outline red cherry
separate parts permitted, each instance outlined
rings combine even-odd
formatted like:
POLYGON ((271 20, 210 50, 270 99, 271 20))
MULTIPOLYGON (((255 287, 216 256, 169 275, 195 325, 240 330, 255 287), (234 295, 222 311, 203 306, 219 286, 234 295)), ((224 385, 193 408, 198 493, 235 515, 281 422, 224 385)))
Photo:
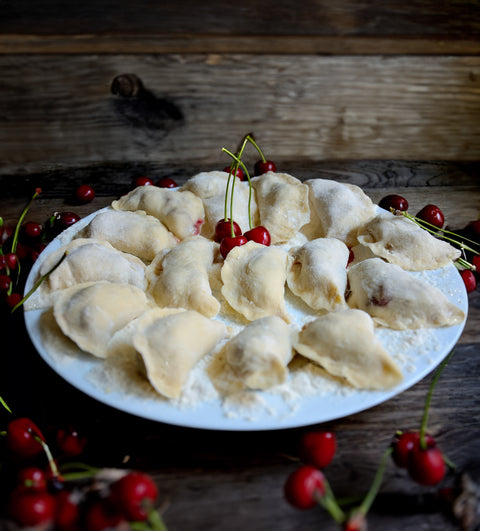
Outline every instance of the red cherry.
POLYGON ((158 495, 158 490, 156 484, 150 476, 140 472, 131 472, 114 483, 111 487, 110 499, 119 512, 129 521, 145 521, 148 517, 148 509, 152 507, 158 495))
POLYGON ((0 245, 1 245, 13 234, 14 230, 13 228, 7 225, 4 225, 0 227, 0 245))
POLYGON ((163 188, 174 188, 178 187, 178 184, 172 178, 166 177, 161 177, 157 183, 157 186, 163 188))
POLYGON ((43 451, 43 447, 34 437, 39 437, 42 441, 46 440, 37 426, 29 418, 21 417, 10 422, 7 427, 6 442, 7 446, 11 452, 20 457, 27 458, 35 456, 43 451))
POLYGON ((46 491, 42 491, 38 490, 21 487, 17 487, 11 494, 9 505, 9 513, 11 518, 17 523, 22 526, 35 526, 52 522, 55 514, 55 500, 53 496, 46 491))
POLYGON ((143 186, 154 185, 154 184, 153 180, 149 177, 143 176, 139 176, 141 177, 136 177, 134 180, 134 186, 136 187, 143 186))
POLYGON ((268 172, 269 171, 276 172, 276 166, 274 162, 268 160, 264 161, 260 160, 255 163, 254 168, 254 175, 256 176, 261 175, 268 172))
POLYGON ((426 486, 430 486, 435 485, 442 481, 446 473, 446 465, 442 453, 438 447, 434 444, 432 446, 428 445, 426 449, 421 449, 420 444, 416 444, 409 454, 407 468, 409 474, 412 479, 421 485, 426 486))
POLYGON ((14 270, 16 267, 18 263, 18 258, 16 254, 14 253, 8 253, 4 255, 5 257, 5 263, 8 268, 12 270, 14 270))
POLYGON ((322 469, 328 466, 332 461, 336 451, 336 438, 334 432, 324 431, 320 431, 318 432, 308 432, 303 434, 300 441, 300 457, 303 463, 322 469))
POLYGON ((434 205, 430 204, 424 207, 417 213, 416 217, 422 221, 424 221, 438 228, 442 228, 444 224, 444 216, 442 212, 439 207, 434 205))
POLYGON ((354 253, 352 249, 349 249, 349 254, 347 262, 347 266, 349 265, 354 261, 355 257, 354 253))
POLYGON ((473 220, 475 221, 471 221, 467 226, 468 229, 472 230, 476 235, 480 235, 480 220, 473 220))
POLYGON ((32 262, 35 262, 38 258, 42 251, 45 249, 46 245, 42 242, 38 242, 31 248, 30 255, 32 262))
POLYGON ((82 454, 86 445, 87 440, 86 436, 80 434, 76 429, 70 427, 65 429, 61 428, 57 431, 56 440, 57 445, 64 455, 71 457, 76 456, 82 454))
POLYGON ((21 294, 19 293, 14 292, 9 295, 7 295, 6 300, 8 306, 13 309, 22 299, 23 298, 21 294))
POLYGON ((475 255, 472 259, 472 265, 474 266, 477 273, 480 274, 480 255, 475 255))
POLYGON ((392 208, 399 211, 408 211, 408 201, 403 197, 399 195, 395 194, 391 194, 386 196, 382 198, 378 204, 379 207, 388 211, 392 208))
POLYGON ((55 529, 62 530, 70 529, 79 521, 80 511, 78 505, 73 501, 71 495, 68 491, 62 490, 56 496, 56 508, 54 520, 55 520, 55 529))
POLYGON ((231 250, 235 247, 244 245, 248 242, 247 238, 241 235, 232 237, 228 236, 224 237, 220 243, 220 251, 223 257, 225 258, 231 250))
POLYGON ((462 270, 461 269, 460 274, 464 282, 467 293, 473 292, 476 289, 477 283, 474 273, 471 270, 467 269, 466 270, 462 270))
POLYGON ((111 505, 108 500, 99 500, 90 505, 86 513, 83 528, 89 531, 103 531, 114 528, 125 521, 124 517, 111 505))
POLYGON ((5 270, 7 266, 5 256, 6 255, 0 254, 0 271, 1 271, 5 270))
POLYGON ((33 466, 27 467, 20 470, 17 477, 17 483, 22 486, 34 489, 41 490, 45 490, 47 486, 47 480, 44 471, 40 468, 33 466))
MULTIPOLYGON (((415 431, 405 431, 395 435, 392 445, 393 450, 392 457, 396 465, 401 468, 406 468, 408 463, 409 455, 413 448, 419 445, 420 437, 420 433, 415 431)), ((425 436, 427 445, 431 445, 435 444, 434 438, 427 434, 425 436)))
POLYGON ((39 238, 42 234, 42 225, 36 222, 32 221, 27 221, 22 227, 23 234, 29 239, 35 239, 39 238))
POLYGON ((80 216, 75 213, 71 212, 61 212, 55 216, 54 222, 57 228, 62 231, 74 224, 80 220, 80 216))
MULTIPOLYGON (((232 226, 230 220, 220 219, 222 220, 218 221, 215 227, 214 240, 219 243, 225 237, 231 236, 232 226)), ((242 233, 240 226, 233 220, 233 231, 235 236, 240 236, 242 233)))
POLYGON ((304 465, 293 472, 288 477, 284 487, 284 494, 286 499, 292 506, 302 510, 309 509, 317 505, 318 501, 325 493, 325 479, 323 473, 316 468, 308 465, 304 465))
POLYGON ((271 242, 271 237, 269 231, 263 226, 258 226, 244 233, 244 236, 250 241, 254 241, 263 245, 269 246, 271 242))
POLYGON ((7 292, 10 288, 12 282, 10 278, 6 275, 2 274, 1 276, 0 274, 0 292, 7 292))
POLYGON ((87 184, 85 184, 78 186, 75 192, 75 196, 78 202, 85 204, 91 202, 95 197, 95 193, 94 188, 87 184))
POLYGON ((367 531, 368 528, 366 520, 366 516, 362 512, 358 511, 353 513, 343 525, 343 531, 367 531))
MULTIPOLYGON (((243 171, 239 166, 236 171, 236 177, 238 177, 242 182, 244 179, 244 173, 243 171)), ((223 170, 226 174, 227 172, 229 175, 232 170, 232 168, 228 166, 223 169, 223 170)))

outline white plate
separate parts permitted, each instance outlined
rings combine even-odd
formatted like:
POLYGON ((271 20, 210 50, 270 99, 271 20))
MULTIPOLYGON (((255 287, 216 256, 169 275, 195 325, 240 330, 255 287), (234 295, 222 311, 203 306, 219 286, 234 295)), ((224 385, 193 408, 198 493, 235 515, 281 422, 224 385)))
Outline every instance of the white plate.
MULTIPOLYGON (((43 310, 25 311, 26 328, 35 347, 46 363, 60 376, 79 390, 103 403, 128 413, 152 420, 180 426, 206 429, 247 431, 281 429, 320 423, 336 419, 362 411, 386 401, 402 392, 422 379, 440 363, 456 344, 463 330, 465 322, 459 325, 444 328, 402 332, 379 330, 377 334, 387 350, 403 365, 404 379, 400 385, 388 391, 356 391, 341 392, 329 390, 304 395, 288 396, 288 388, 285 393, 256 392, 256 406, 252 411, 248 408, 227 410, 224 403, 217 398, 194 407, 180 408, 149 394, 127 392, 123 389, 107 389, 91 378, 91 372, 99 368, 103 362, 79 351, 75 356, 68 354, 68 363, 64 363, 51 353, 42 338, 41 318, 43 310)), ((415 273, 434 285, 467 314, 468 304, 467 294, 463 282, 454 264, 440 270, 415 273)), ((47 254, 57 249, 75 233, 87 224, 98 213, 93 213, 72 226, 50 243, 32 268, 27 280, 25 293, 32 287, 42 262, 47 254)))

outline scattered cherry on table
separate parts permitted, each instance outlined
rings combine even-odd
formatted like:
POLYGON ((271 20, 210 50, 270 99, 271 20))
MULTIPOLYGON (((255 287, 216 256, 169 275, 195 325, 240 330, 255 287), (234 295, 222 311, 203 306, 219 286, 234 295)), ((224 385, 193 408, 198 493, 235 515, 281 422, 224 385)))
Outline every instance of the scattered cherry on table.
POLYGON ((423 221, 440 229, 443 228, 445 220, 444 215, 440 208, 437 205, 429 204, 425 206, 417 213, 415 217, 422 221, 423 221))
POLYGON ((328 431, 318 431, 316 432, 307 432, 303 434, 300 439, 300 447, 299 452, 300 458, 304 464, 310 465, 322 469, 328 466, 335 456, 337 446, 335 433, 328 431))
POLYGON ((467 293, 471 293, 475 290, 477 285, 477 281, 475 276, 473 272, 469 269, 465 269, 460 271, 460 274, 464 283, 467 293))
POLYGON ((325 478, 322 472, 318 469, 309 465, 303 465, 289 475, 284 486, 284 494, 287 502, 295 508, 304 510, 312 508, 318 504, 318 500, 325 494, 325 478))
POLYGON ((427 448, 423 449, 420 444, 415 445, 409 454, 408 458, 407 469, 409 474, 412 479, 421 485, 426 486, 432 486, 441 482, 445 476, 446 472, 446 464, 441 450, 434 444, 427 444, 427 448))
POLYGON ((391 209, 398 211, 407 211, 409 205, 407 199, 397 194, 391 194, 382 198, 378 204, 379 207, 388 211, 391 209))
POLYGON ((92 201, 95 197, 95 192, 92 186, 86 184, 82 184, 76 188, 75 193, 75 198, 79 203, 86 204, 92 201))
POLYGON ((110 499, 117 510, 121 514, 129 521, 145 521, 148 517, 149 509, 153 507, 155 501, 158 495, 158 489, 152 478, 148 475, 141 472, 130 472, 111 485, 110 499))

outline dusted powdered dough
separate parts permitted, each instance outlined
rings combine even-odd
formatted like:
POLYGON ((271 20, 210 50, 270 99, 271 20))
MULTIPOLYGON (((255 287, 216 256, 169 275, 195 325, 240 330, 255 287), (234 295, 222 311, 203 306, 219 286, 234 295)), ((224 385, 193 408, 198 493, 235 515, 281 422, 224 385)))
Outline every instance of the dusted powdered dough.
POLYGON ((156 319, 146 319, 146 324, 138 326, 132 340, 133 345, 140 357, 148 379, 157 392, 168 398, 175 398, 179 397, 192 369, 200 359, 211 351, 224 336, 226 332, 225 325, 218 321, 209 319, 194 311, 182 311, 165 317, 161 316, 156 319))
POLYGON ((148 267, 151 274, 149 291, 159 306, 166 307, 177 307, 197 311, 208 317, 214 317, 220 309, 220 304, 212 294, 209 282, 209 270, 212 265, 218 245, 202 236, 193 236, 182 241, 175 247, 165 253, 160 254, 148 267))
POLYGON ((390 328, 398 330, 448 326, 461 323, 465 317, 464 312, 454 304, 437 288, 405 271, 401 267, 386 262, 380 258, 372 258, 363 261, 350 268, 348 272, 348 276, 351 292, 347 302, 351 308, 359 308, 369 313, 377 324, 390 328))
POLYGON ((289 250, 289 263, 287 273, 287 283, 291 291, 302 299, 307 305, 316 310, 324 310, 333 311, 345 305, 345 292, 347 284, 347 273, 346 269, 349 257, 349 249, 342 241, 332 238, 320 238, 310 241, 300 247, 289 250))
POLYGON ((142 211, 134 212, 106 209, 98 213, 79 235, 102 240, 109 242, 112 246, 121 251, 132 254, 146 261, 151 261, 158 253, 167 248, 171 248, 177 244, 177 240, 157 218, 147 215, 142 211))
POLYGON ((326 314, 306 324, 298 336, 298 341, 294 346, 299 353, 322 366, 326 371, 335 376, 345 378, 353 387, 368 389, 384 389, 392 387, 400 383, 403 378, 402 373, 394 361, 385 350, 374 333, 374 325, 370 316, 361 310, 347 309, 326 314))
POLYGON ((460 256, 461 252, 445 241, 440 240, 413 222, 402 216, 397 216, 387 212, 376 216, 365 224, 358 232, 358 242, 367 247, 377 256, 384 258, 389 262, 398 265, 406 270, 417 271, 440 268, 449 264, 460 256))
POLYGON ((53 306, 54 316, 62 332, 71 339, 83 350, 104 359, 108 354, 108 344, 114 334, 148 309, 149 305, 144 291, 132 285, 111 283, 102 281, 77 285, 57 292, 53 306))
POLYGON ((126 195, 117 200, 112 202, 112 207, 117 210, 134 211, 143 211, 161 221, 167 228, 171 232, 179 239, 183 239, 191 235, 199 234, 200 228, 204 221, 204 210, 202 201, 192 193, 188 191, 181 192, 155 186, 140 186, 131 191, 126 195))
POLYGON ((73 286, 77 284, 103 280, 116 283, 131 284, 142 289, 146 289, 145 266, 144 262, 131 254, 124 253, 116 249, 107 242, 86 238, 79 238, 72 241, 49 254, 42 264, 38 274, 39 278, 48 274, 47 278, 26 302, 26 309, 36 309, 49 306, 51 302, 50 294, 58 290, 73 286), (60 264, 50 273, 56 264, 60 264))
POLYGON ((268 229, 272 243, 286 242, 291 238, 306 224, 310 221, 310 210, 308 200, 308 187, 298 179, 288 174, 269 172, 252 179, 252 184, 255 190, 255 195, 259 213, 260 224, 268 229))
POLYGON ((283 319, 276 316, 269 316, 251 322, 225 345, 224 353, 227 364, 232 368, 234 372, 243 382, 245 386, 251 389, 265 389, 284 382, 287 375, 287 366, 292 357, 292 340, 290 328, 283 319))
POLYGON ((287 253, 283 249, 276 247, 269 247, 250 241, 244 245, 235 247, 228 253, 221 270, 221 276, 223 283, 221 291, 223 295, 232 308, 251 321, 271 315, 277 315, 290 323, 290 319, 285 305, 284 294, 286 275, 287 253))
POLYGON ((357 231, 364 223, 375 215, 375 206, 369 197, 357 185, 316 178, 304 182, 309 188, 309 200, 311 215, 311 222, 303 229, 310 239, 321 237, 332 237, 342 240, 347 246, 351 247, 357 244, 357 231))
MULTIPOLYGON (((186 190, 191 192, 200 197, 203 202, 205 213, 205 223, 202 227, 201 234, 209 238, 213 238, 216 223, 220 220, 225 218, 225 196, 228 177, 228 173, 221 171, 213 171, 209 172, 202 172, 191 177, 181 188, 182 191, 186 190)), ((233 219, 239 225, 243 232, 249 230, 248 204, 250 199, 250 207, 253 224, 257 225, 257 207, 254 194, 250 195, 250 191, 248 182, 232 178, 230 180, 229 188, 227 218, 230 218, 231 196, 232 186, 234 183, 233 206, 233 219)))

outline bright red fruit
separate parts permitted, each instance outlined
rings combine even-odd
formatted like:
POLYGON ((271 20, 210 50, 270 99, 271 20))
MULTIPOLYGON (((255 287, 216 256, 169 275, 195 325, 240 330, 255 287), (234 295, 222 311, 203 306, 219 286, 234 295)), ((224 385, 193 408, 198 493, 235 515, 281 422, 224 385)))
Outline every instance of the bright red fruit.
POLYGON ((23 234, 29 239, 35 239, 39 238, 42 234, 42 225, 36 222, 32 221, 28 221, 22 226, 23 234))
POLYGON ((14 253, 8 253, 4 255, 5 257, 5 263, 8 268, 12 270, 14 270, 16 267, 18 263, 18 258, 16 254, 14 253))
POLYGON ((62 231, 74 224, 80 220, 80 216, 75 213, 71 212, 60 212, 55 216, 54 223, 56 228, 60 231, 62 231))
POLYGON ((154 185, 154 184, 153 180, 149 177, 144 176, 140 176, 135 178, 133 183, 135 187, 150 185, 154 185))
POLYGON ((430 486, 435 485, 442 481, 446 473, 446 465, 441 450, 435 445, 429 446, 428 444, 426 449, 422 449, 418 443, 409 454, 407 468, 409 474, 412 479, 421 485, 426 486, 430 486))
MULTIPOLYGON (((219 243, 223 238, 227 236, 231 236, 232 225, 230 220, 222 219, 216 223, 215 229, 214 240, 219 243)), ((234 236, 240 236, 242 233, 240 226, 233 220, 233 228, 234 236)))
POLYGON ((480 218, 479 220, 475 220, 470 222, 467 226, 467 228, 471 229, 475 234, 480 235, 480 218))
POLYGON ((81 203, 85 204, 91 202, 95 197, 95 193, 94 188, 87 184, 85 184, 78 186, 75 192, 75 196, 77 200, 81 203))
POLYGON ((300 459, 306 464, 314 466, 322 469, 328 466, 333 459, 336 451, 336 437, 334 433, 329 431, 321 431, 317 432, 308 432, 303 434, 300 440, 300 459))
POLYGON ((255 163, 254 168, 254 175, 256 176, 261 175, 268 172, 269 171, 276 172, 276 166, 274 162, 268 160, 264 161, 260 160, 255 163))
POLYGON ((56 494, 56 508, 54 520, 55 520, 55 529, 62 530, 72 529, 72 527, 79 521, 80 511, 78 505, 73 500, 69 492, 64 490, 63 490, 56 494))
POLYGON ((91 531, 104 531, 108 529, 113 529, 120 524, 125 521, 124 517, 106 500, 99 500, 90 505, 86 513, 84 521, 84 529, 91 531))
POLYGON ((480 255, 475 255, 472 259, 472 264, 475 268, 477 273, 480 274, 480 255))
POLYGON ((234 247, 243 245, 248 242, 247 238, 241 235, 233 237, 229 236, 224 237, 220 243, 220 252, 225 259, 228 254, 234 247))
POLYGON ((45 490, 47 486, 47 482, 45 473, 42 469, 34 466, 21 469, 18 474, 17 479, 18 484, 30 488, 40 490, 45 490))
POLYGON ((6 442, 7 446, 12 453, 21 457, 28 458, 37 455, 43 451, 43 447, 42 446, 35 437, 39 437, 43 442, 45 439, 38 427, 29 418, 21 417, 10 422, 7 427, 6 442))
POLYGON ((250 241, 254 241, 263 245, 269 246, 271 242, 271 237, 269 231, 263 226, 258 226, 244 233, 244 236, 250 241))
POLYGON ((64 455, 71 457, 79 455, 83 453, 85 447, 87 442, 87 437, 79 433, 76 429, 70 427, 65 429, 61 428, 57 431, 56 440, 57 445, 64 455))
POLYGON ((382 198, 378 204, 378 206, 388 211, 392 208, 392 209, 400 211, 407 211, 409 205, 407 200, 403 197, 399 195, 395 194, 391 194, 386 196, 382 198))
POLYGON ((477 283, 474 273, 470 270, 468 269, 467 269, 459 271, 464 283, 467 293, 473 292, 476 289, 477 283))
POLYGON ((158 494, 157 486, 151 477, 141 472, 131 472, 114 483, 111 487, 110 499, 119 512, 129 521, 145 521, 148 517, 149 508, 152 508, 158 494))
POLYGON ((297 469, 288 477, 284 487, 284 494, 286 499, 292 506, 302 510, 309 509, 317 505, 318 501, 325 493, 325 479, 323 473, 315 467, 306 465, 297 469))
POLYGON ((7 292, 9 289, 12 282, 10 278, 6 275, 2 274, 1 276, 0 274, 0 292, 7 292))
MULTIPOLYGON (((404 431, 406 432, 401 432, 395 435, 392 445, 393 450, 392 457, 396 465, 401 468, 406 468, 408 464, 409 454, 415 447, 419 446, 420 440, 420 433, 416 431, 404 431)), ((425 435, 427 445, 434 445, 435 443, 434 438, 426 433, 425 435)))
POLYGON ((432 204, 428 204, 419 211, 416 216, 417 218, 438 228, 442 228, 444 224, 445 218, 444 220, 444 215, 440 208, 432 204))
POLYGON ((21 294, 19 293, 14 292, 9 295, 7 295, 6 300, 8 306, 13 309, 22 299, 23 298, 21 294))
POLYGON ((178 187, 178 184, 172 178, 166 177, 161 177, 157 183, 157 186, 163 188, 173 188, 178 187))
POLYGON ((11 518, 21 526, 35 526, 52 522, 55 514, 55 500, 53 496, 47 492, 38 490, 21 487, 18 487, 12 492, 9 504, 9 513, 11 518))
MULTIPOLYGON (((239 179, 243 181, 244 179, 244 175, 243 171, 239 166, 236 171, 236 175, 239 179)), ((232 171, 231 167, 228 166, 224 168, 223 171, 230 174, 231 170, 232 171)))

